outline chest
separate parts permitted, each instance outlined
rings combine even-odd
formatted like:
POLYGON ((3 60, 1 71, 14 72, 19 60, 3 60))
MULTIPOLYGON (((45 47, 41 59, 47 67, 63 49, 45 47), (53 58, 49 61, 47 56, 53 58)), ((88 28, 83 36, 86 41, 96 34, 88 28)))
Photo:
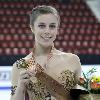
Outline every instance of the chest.
POLYGON ((51 57, 48 61, 46 56, 41 56, 36 58, 37 63, 38 63, 45 69, 47 74, 59 81, 58 78, 59 77, 60 77, 62 72, 66 70, 68 70, 72 72, 75 72, 75 68, 73 66, 75 65, 71 63, 71 59, 67 58, 68 57, 65 58, 64 56, 60 55, 56 55, 52 57, 51 57))
MULTIPOLYGON (((67 58, 61 55, 57 55, 53 56, 51 59, 50 58, 48 62, 46 56, 41 56, 36 58, 36 62, 40 64, 42 68, 43 67, 45 70, 46 74, 47 74, 53 78, 53 79, 57 81, 61 84, 63 84, 66 88, 66 92, 67 90, 69 94, 70 89, 75 85, 75 79, 73 71, 74 73, 74 69, 72 68, 73 64, 72 66, 71 61, 68 56, 68 58, 67 58), (43 65, 47 64, 47 68, 43 65)), ((38 91, 38 89, 42 89, 40 87, 36 86, 32 88, 34 89, 32 90, 36 89, 34 90, 38 91)), ((50 86, 50 85, 48 82, 48 86, 50 86)), ((62 99, 61 99, 59 100, 64 100, 62 99)), ((34 94, 33 91, 32 93, 34 94)), ((44 95, 43 92, 42 94, 44 95)), ((53 100, 52 98, 51 100, 53 100)))

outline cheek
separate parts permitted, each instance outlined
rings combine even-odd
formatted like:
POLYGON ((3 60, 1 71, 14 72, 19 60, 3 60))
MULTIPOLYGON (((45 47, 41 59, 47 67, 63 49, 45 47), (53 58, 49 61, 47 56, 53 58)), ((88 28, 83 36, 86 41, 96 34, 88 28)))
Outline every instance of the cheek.
POLYGON ((52 30, 52 34, 57 35, 58 34, 58 30, 54 30, 53 32, 52 30))
POLYGON ((35 33, 35 37, 37 40, 41 40, 41 33, 42 32, 38 31, 36 32, 35 33))
POLYGON ((39 30, 35 30, 34 32, 36 36, 39 36, 41 33, 41 31, 39 30))

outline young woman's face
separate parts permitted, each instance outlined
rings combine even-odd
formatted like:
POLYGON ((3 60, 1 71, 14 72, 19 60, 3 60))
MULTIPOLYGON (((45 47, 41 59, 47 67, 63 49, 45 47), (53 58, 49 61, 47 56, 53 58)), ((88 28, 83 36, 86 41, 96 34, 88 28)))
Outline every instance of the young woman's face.
POLYGON ((39 15, 35 21, 34 23, 34 27, 32 27, 32 30, 35 35, 35 42, 39 44, 41 44, 45 46, 50 46, 54 43, 53 42, 56 38, 56 36, 58 32, 59 22, 56 16, 52 14, 41 14, 43 15, 39 15))

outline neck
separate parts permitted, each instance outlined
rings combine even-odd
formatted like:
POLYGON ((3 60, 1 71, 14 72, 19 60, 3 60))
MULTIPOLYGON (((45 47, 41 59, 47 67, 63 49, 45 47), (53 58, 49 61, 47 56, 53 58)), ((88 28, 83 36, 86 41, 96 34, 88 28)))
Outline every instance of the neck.
POLYGON ((34 52, 36 56, 40 56, 47 55, 50 53, 50 49, 51 50, 53 45, 51 46, 47 46, 47 47, 39 44, 35 44, 35 51, 34 52))

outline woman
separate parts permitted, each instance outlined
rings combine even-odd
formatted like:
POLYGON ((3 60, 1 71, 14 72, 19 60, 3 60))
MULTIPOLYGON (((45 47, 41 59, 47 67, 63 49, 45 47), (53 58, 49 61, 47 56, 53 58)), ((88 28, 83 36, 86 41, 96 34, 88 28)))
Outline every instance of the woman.
POLYGON ((54 47, 54 43, 53 43, 59 33, 58 31, 59 31, 60 18, 58 13, 54 7, 48 6, 42 5, 44 6, 37 6, 36 8, 32 9, 32 11, 30 14, 30 27, 35 37, 35 43, 33 49, 33 51, 28 55, 26 57, 19 60, 14 63, 12 71, 12 91, 11 100, 71 100, 70 94, 70 90, 76 86, 79 78, 81 74, 81 66, 79 58, 75 54, 69 53, 65 53, 58 50, 54 47))

